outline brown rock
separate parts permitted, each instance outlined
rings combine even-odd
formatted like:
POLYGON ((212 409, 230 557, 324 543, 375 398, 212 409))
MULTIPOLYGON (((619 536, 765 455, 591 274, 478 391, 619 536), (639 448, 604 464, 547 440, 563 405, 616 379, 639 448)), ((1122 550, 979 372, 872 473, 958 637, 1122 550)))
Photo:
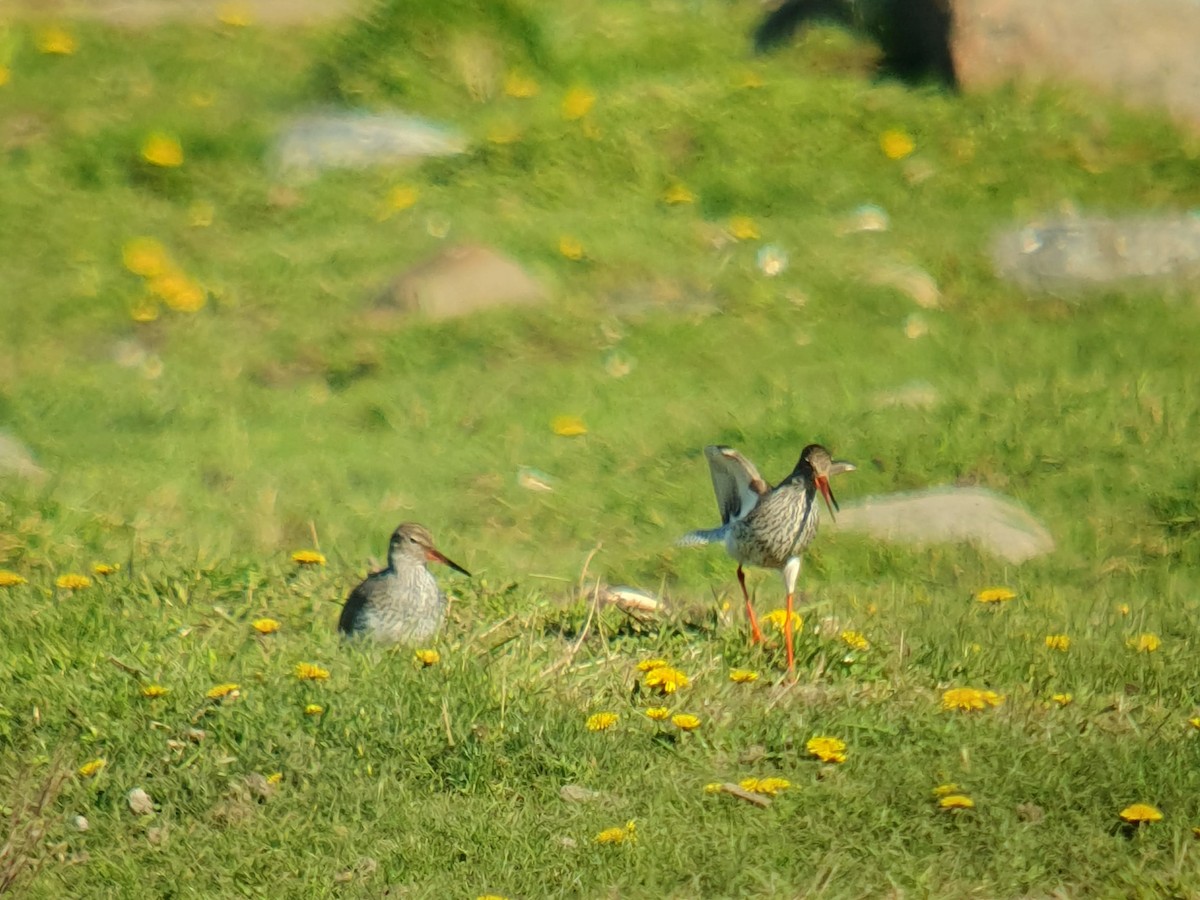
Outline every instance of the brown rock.
POLYGON ((1200 6, 1192 0, 1093 0, 1087 3, 1046 3, 1041 0, 950 0, 953 12, 952 49, 955 74, 965 90, 986 90, 1010 81, 1055 81, 1086 85, 1116 96, 1133 105, 1162 107, 1177 121, 1200 131, 1200 6))
POLYGON ((449 247, 398 276, 384 289, 377 303, 378 308, 422 314, 435 319, 451 318, 494 307, 531 304, 545 299, 545 291, 518 263, 490 248, 479 245, 458 245, 449 247))

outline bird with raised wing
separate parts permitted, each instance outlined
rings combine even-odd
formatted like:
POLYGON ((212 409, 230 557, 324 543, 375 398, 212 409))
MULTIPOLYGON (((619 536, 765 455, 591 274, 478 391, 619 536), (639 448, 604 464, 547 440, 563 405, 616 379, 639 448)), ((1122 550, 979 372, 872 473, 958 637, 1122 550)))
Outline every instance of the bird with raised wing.
POLYGON ((680 544, 690 546, 720 542, 738 565, 737 573, 751 626, 753 643, 761 641, 762 636, 746 586, 743 566, 755 566, 780 570, 786 589, 786 615, 784 628, 789 672, 794 670, 792 622, 795 587, 801 569, 802 555, 815 536, 819 521, 818 492, 833 516, 837 506, 829 481, 832 476, 856 469, 852 463, 833 459, 827 449, 817 443, 804 448, 792 472, 776 487, 769 485, 749 460, 732 448, 713 445, 705 448, 722 524, 717 528, 690 532, 680 540, 680 544))
POLYGON ((390 539, 387 568, 370 575, 351 592, 343 607, 338 626, 340 633, 349 636, 365 635, 386 643, 418 643, 433 637, 441 627, 446 612, 447 600, 427 566, 430 561, 440 562, 469 577, 470 573, 438 550, 430 533, 424 526, 414 523, 405 523, 397 527, 390 539))

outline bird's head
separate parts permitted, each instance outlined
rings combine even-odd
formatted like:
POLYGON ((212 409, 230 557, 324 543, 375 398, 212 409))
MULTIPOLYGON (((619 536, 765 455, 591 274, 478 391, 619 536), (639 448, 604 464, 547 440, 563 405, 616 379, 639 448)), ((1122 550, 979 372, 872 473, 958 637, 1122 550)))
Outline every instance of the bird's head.
POLYGON ((797 472, 806 475, 808 479, 819 490, 832 517, 839 508, 830 486, 830 478, 835 475, 856 470, 855 465, 845 460, 834 460, 828 450, 820 444, 810 444, 804 448, 796 467, 797 472))
POLYGON ((430 561, 440 562, 461 573, 470 577, 470 573, 464 568, 451 560, 436 548, 432 534, 423 526, 416 523, 403 523, 393 532, 389 546, 389 563, 394 569, 400 560, 424 563, 430 561))

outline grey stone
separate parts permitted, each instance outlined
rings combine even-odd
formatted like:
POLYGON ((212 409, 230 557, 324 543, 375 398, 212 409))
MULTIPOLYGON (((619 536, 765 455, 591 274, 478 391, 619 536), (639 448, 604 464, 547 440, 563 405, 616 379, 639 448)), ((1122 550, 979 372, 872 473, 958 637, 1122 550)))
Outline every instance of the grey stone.
POLYGON ((0 477, 11 476, 34 481, 38 481, 45 477, 45 471, 37 464, 28 449, 17 439, 8 433, 0 432, 0 477))
POLYGON ((153 802, 151 798, 144 789, 137 787, 130 790, 127 795, 127 801, 130 811, 134 814, 139 816, 153 814, 155 810, 153 802))
POLYGON ((992 257, 997 274, 1031 291, 1068 292, 1129 282, 1152 282, 1159 285, 1200 281, 1200 213, 1187 215, 1137 216, 1115 219, 1100 217, 1076 217, 1031 224, 1001 233, 993 242, 992 257))
POLYGON ((478 245, 457 245, 446 249, 398 276, 385 288, 377 303, 377 307, 411 313, 418 312, 435 319, 456 317, 492 307, 530 304, 543 300, 545 296, 543 289, 518 263, 490 248, 478 245))
POLYGON ((965 90, 988 90, 1008 81, 1052 81, 1085 85, 1116 96, 1132 105, 1161 107, 1179 123, 1200 130, 1200 4, 1193 0, 1090 0, 1086 3, 1047 3, 1042 0, 949 0, 953 21, 951 45, 956 77, 965 90))
POLYGON ((1015 564, 1054 551, 1054 539, 1045 526, 1012 500, 982 488, 941 487, 914 492, 868 497, 843 505, 835 524, 839 530, 865 533, 884 541, 915 544, 971 542, 987 552, 1015 564))
POLYGON ((374 166, 405 164, 427 157, 455 155, 464 151, 466 139, 449 127, 404 114, 372 114, 357 112, 333 112, 305 116, 290 122, 277 137, 269 153, 273 167, 284 176, 307 178, 329 169, 362 169, 374 166))

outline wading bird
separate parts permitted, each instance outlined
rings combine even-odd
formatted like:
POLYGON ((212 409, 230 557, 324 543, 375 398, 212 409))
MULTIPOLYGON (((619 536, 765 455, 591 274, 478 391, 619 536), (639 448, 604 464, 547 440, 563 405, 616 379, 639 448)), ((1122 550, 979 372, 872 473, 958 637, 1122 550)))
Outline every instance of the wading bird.
POLYGON ((396 528, 389 543, 387 568, 370 575, 352 591, 344 604, 338 626, 339 631, 348 636, 365 635, 386 643, 418 643, 433 637, 441 627, 446 611, 446 598, 426 565, 429 561, 440 562, 469 577, 470 573, 438 551, 429 530, 419 524, 405 523, 396 528))
POLYGON ((852 463, 834 459, 822 445, 812 444, 804 448, 794 469, 778 486, 772 487, 761 477, 753 463, 732 448, 714 445, 705 448, 722 523, 719 528, 689 532, 679 543, 688 546, 722 542, 731 557, 738 562, 737 576, 743 593, 754 642, 762 641, 762 636, 746 586, 743 565, 780 570, 786 587, 786 616, 784 628, 789 672, 794 671, 792 620, 795 589, 804 551, 816 535, 819 518, 817 492, 821 494, 832 517, 837 505, 828 481, 832 476, 856 469, 852 463))

